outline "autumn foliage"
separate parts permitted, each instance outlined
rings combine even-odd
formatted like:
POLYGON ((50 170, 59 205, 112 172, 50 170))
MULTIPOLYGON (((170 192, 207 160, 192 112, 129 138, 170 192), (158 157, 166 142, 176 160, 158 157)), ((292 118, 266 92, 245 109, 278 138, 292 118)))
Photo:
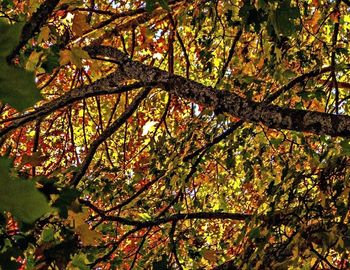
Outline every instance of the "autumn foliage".
POLYGON ((350 227, 349 222, 350 200, 350 82, 350 0, 246 0, 242 1, 174 0, 94 0, 85 1, 55 0, 1 0, 0 9, 0 269, 256 269, 350 269, 350 227))

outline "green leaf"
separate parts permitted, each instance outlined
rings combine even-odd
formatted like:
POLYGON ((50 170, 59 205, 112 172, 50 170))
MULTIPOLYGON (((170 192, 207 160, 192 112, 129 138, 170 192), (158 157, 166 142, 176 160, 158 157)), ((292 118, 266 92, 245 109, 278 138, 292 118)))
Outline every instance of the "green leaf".
POLYGON ((11 175, 10 174, 11 162, 8 158, 0 157, 0 172, 2 177, 0 179, 0 211, 7 211, 11 213, 18 219, 27 223, 31 223, 49 211, 49 207, 47 202, 45 196, 41 193, 35 188, 35 183, 31 180, 23 180, 11 175))
POLYGON ((72 269, 88 270, 91 268, 87 265, 89 262, 86 254, 79 253, 79 254, 74 255, 73 260, 72 258, 71 264, 73 268, 72 269))
POLYGON ((299 10, 298 8, 289 6, 290 5, 285 2, 283 2, 281 6, 277 9, 276 10, 274 18, 275 23, 273 24, 276 32, 283 35, 284 36, 289 36, 293 35, 296 31, 297 30, 296 26, 293 21, 293 20, 297 19, 300 15, 299 10))
POLYGON ((34 79, 34 73, 26 71, 16 67, 8 65, 5 58, 0 58, 0 99, 4 102, 8 103, 13 107, 20 111, 32 106, 41 99, 40 93, 35 84, 34 79))
POLYGON ((154 0, 146 0, 146 9, 148 12, 152 12, 155 8, 156 1, 154 0))
POLYGON ((18 248, 13 247, 8 249, 4 252, 1 252, 0 255, 0 269, 12 270, 16 270, 20 268, 21 264, 18 262, 16 262, 14 258, 16 258, 22 255, 22 251, 18 248))
POLYGON ((226 164, 227 168, 233 168, 235 165, 235 158, 234 158, 232 149, 230 149, 227 151, 226 164))
POLYGON ((54 240, 54 236, 55 232, 53 228, 51 227, 47 227, 49 228, 45 228, 42 233, 41 237, 44 243, 45 242, 49 242, 54 240))
POLYGON ((0 100, 9 104, 13 107, 20 111, 32 106, 41 99, 40 93, 35 84, 34 73, 26 71, 16 67, 8 65, 6 58, 12 51, 15 46, 19 43, 20 35, 23 24, 20 23, 12 25, 6 24, 4 20, 0 20, 0 96, 0 100))
POLYGON ((168 11, 170 11, 169 4, 168 6, 168 1, 166 0, 159 0, 157 1, 162 8, 168 11))
POLYGON ((60 66, 59 59, 59 55, 57 54, 49 53, 45 61, 42 63, 41 67, 48 73, 52 73, 54 69, 60 66))
POLYGON ((350 141, 348 140, 343 140, 340 144, 340 145, 342 149, 342 154, 346 155, 350 155, 350 141))
POLYGON ((140 213, 139 216, 142 220, 146 221, 151 220, 151 216, 147 213, 140 213))
POLYGON ((152 12, 155 8, 157 3, 158 2, 160 6, 164 9, 168 11, 170 11, 169 4, 168 6, 168 1, 166 0, 146 0, 146 9, 148 12, 152 12))
POLYGON ((60 193, 59 198, 54 202, 53 207, 57 207, 59 209, 59 213, 61 217, 66 218, 68 217, 68 209, 70 209, 72 205, 73 202, 80 196, 81 192, 75 189, 65 188, 64 187, 60 193))
POLYGON ((7 24, 4 20, 0 20, 0 34, 1 32, 0 39, 0 57, 6 57, 11 53, 15 46, 19 43, 21 31, 22 31, 23 24, 19 23, 12 25, 7 24))
POLYGON ((260 229, 258 228, 254 228, 250 231, 249 236, 250 239, 258 238, 260 235, 260 229))

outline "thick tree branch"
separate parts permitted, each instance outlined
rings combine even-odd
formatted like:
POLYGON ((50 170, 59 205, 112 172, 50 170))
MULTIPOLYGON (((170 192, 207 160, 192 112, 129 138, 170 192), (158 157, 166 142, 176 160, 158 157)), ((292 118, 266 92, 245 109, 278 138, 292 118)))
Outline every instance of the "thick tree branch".
POLYGON ((95 207, 88 201, 80 200, 81 203, 86 205, 99 214, 104 221, 111 221, 120 223, 124 225, 128 225, 133 226, 140 228, 147 228, 152 227, 171 222, 175 222, 183 220, 200 219, 210 220, 215 219, 221 219, 239 221, 244 221, 250 219, 252 216, 248 214, 237 213, 217 212, 205 212, 189 213, 185 213, 175 214, 167 217, 161 218, 157 218, 153 220, 145 221, 139 221, 126 218, 118 216, 106 215, 100 210, 95 207))
POLYGON ((205 86, 197 82, 175 75, 170 75, 166 72, 154 67, 151 67, 135 61, 130 60, 127 55, 112 47, 104 46, 91 46, 85 48, 89 53, 93 57, 100 55, 113 59, 123 67, 124 72, 133 78, 145 82, 157 80, 166 83, 165 90, 172 94, 213 109, 214 110, 221 113, 227 113, 246 121, 263 124, 270 128, 294 130, 304 132, 312 132, 319 135, 324 134, 334 136, 350 137, 350 117, 345 115, 336 115, 313 111, 295 109, 287 108, 250 101, 232 92, 223 90, 218 90, 211 87, 205 86))
MULTIPOLYGON (((311 71, 307 73, 301 75, 295 78, 285 85, 283 86, 273 93, 265 98, 262 103, 267 105, 271 103, 276 100, 279 96, 293 88, 296 85, 305 81, 306 79, 315 77, 330 71, 333 70, 331 66, 311 71)), ((192 159, 203 151, 210 148, 224 139, 231 134, 245 122, 240 120, 237 122, 231 123, 229 128, 222 133, 216 137, 210 142, 205 145, 194 152, 184 157, 182 161, 186 162, 192 159)))

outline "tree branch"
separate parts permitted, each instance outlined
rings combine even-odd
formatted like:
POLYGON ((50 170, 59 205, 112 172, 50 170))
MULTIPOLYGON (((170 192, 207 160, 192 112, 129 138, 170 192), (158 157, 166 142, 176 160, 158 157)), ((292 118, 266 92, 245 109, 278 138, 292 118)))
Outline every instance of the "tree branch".
POLYGON ((79 184, 80 181, 86 172, 100 144, 104 142, 108 138, 125 123, 130 116, 134 113, 140 104, 148 94, 152 87, 147 87, 139 93, 132 102, 129 107, 127 107, 124 113, 107 128, 103 131, 99 137, 90 145, 89 151, 85 158, 85 159, 81 166, 79 170, 75 175, 72 182, 75 187, 79 184))
MULTIPOLYGON (((146 86, 153 87, 159 83, 151 82, 146 84, 142 82, 138 82, 128 85, 122 86, 118 85, 118 82, 114 82, 114 78, 119 74, 113 73, 102 79, 94 82, 93 84, 77 88, 54 100, 50 102, 43 105, 32 112, 27 113, 27 112, 20 117, 15 117, 16 120, 6 127, 0 130, 0 138, 4 137, 7 134, 13 130, 30 122, 38 118, 38 117, 45 116, 53 112, 66 106, 70 105, 74 102, 85 98, 103 95, 122 93, 142 87, 146 86)), ((5 120, 8 122, 9 118, 5 120)))
POLYGON ((139 228, 147 228, 171 222, 175 222, 183 220, 200 219, 204 219, 208 220, 213 219, 222 219, 238 221, 244 221, 251 218, 251 215, 247 214, 238 213, 216 212, 198 212, 196 213, 185 213, 175 214, 167 217, 154 219, 149 221, 138 221, 116 216, 103 215, 102 218, 106 221, 115 221, 125 225, 135 226, 139 228))
POLYGON ((11 54, 7 57, 7 60, 10 64, 15 56, 16 57, 21 49, 29 40, 31 38, 38 32, 39 32, 41 27, 46 23, 46 21, 53 11, 58 4, 60 0, 47 0, 43 3, 42 3, 35 13, 34 13, 29 21, 27 21, 22 30, 21 37, 19 44, 15 47, 11 54))
POLYGON ((155 80, 162 81, 167 86, 162 88, 175 96, 181 97, 210 108, 220 113, 227 113, 248 122, 261 123, 270 128, 283 129, 305 132, 312 132, 319 135, 324 134, 334 136, 350 137, 350 117, 345 115, 335 115, 321 112, 304 110, 281 107, 273 105, 269 105, 248 100, 232 92, 228 91, 215 89, 201 84, 192 80, 175 75, 170 75, 166 72, 154 67, 151 67, 135 61, 130 60, 127 55, 112 47, 104 46, 89 46, 85 48, 92 57, 100 55, 113 59, 123 67, 124 72, 135 79, 146 82, 155 80))

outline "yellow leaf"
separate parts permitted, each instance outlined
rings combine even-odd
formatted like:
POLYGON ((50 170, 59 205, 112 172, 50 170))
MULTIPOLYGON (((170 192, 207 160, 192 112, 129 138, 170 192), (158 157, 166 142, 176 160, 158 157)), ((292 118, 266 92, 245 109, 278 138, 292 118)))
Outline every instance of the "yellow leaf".
POLYGON ((38 0, 31 0, 29 1, 28 10, 31 14, 35 12, 40 5, 40 1, 38 0))
POLYGON ((82 59, 88 59, 90 58, 88 53, 81 48, 80 47, 76 47, 69 50, 64 50, 60 51, 60 65, 67 65, 65 64, 71 63, 75 65, 79 68, 82 68, 82 59))
POLYGON ((30 55, 28 60, 26 64, 26 69, 30 71, 34 71, 34 70, 36 67, 39 61, 41 56, 42 56, 42 52, 39 52, 33 51, 30 55))
POLYGON ((90 229, 88 224, 84 223, 76 228, 75 231, 75 232, 79 234, 81 242, 82 242, 83 246, 85 246, 94 245, 97 240, 101 239, 102 235, 99 233, 95 231, 90 229))
POLYGON ((70 63, 71 61, 71 51, 67 50, 63 50, 59 52, 60 57, 60 61, 59 61, 61 66, 63 66, 70 63))
POLYGON ((73 223, 74 228, 77 228, 82 225, 85 224, 85 220, 89 217, 89 213, 86 211, 87 212, 82 212, 76 213, 70 210, 68 210, 69 221, 70 219, 73 223))
POLYGON ((50 28, 47 26, 45 26, 41 28, 41 31, 38 37, 38 38, 37 42, 39 43, 48 41, 50 33, 50 28))
POLYGON ((82 13, 76 13, 74 16, 73 21, 72 30, 77 36, 81 36, 83 35, 85 31, 89 30, 90 28, 89 24, 87 22, 86 17, 87 16, 82 13))
POLYGON ((83 67, 82 66, 82 59, 88 59, 90 58, 88 53, 81 48, 80 47, 76 47, 71 49, 71 60, 72 64, 76 65, 79 68, 83 67))

